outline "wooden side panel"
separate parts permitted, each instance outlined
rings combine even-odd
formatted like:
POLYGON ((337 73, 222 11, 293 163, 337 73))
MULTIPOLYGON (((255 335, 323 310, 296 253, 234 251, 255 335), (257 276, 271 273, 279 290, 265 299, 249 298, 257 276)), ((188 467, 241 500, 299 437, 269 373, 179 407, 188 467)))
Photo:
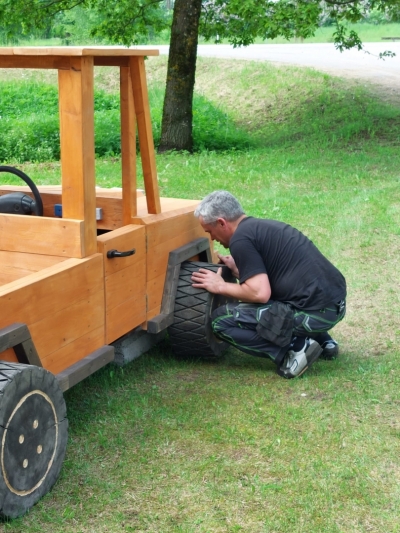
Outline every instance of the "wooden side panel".
POLYGON ((106 343, 109 344, 127 333, 138 326, 143 324, 146 320, 146 303, 145 286, 143 286, 140 292, 137 293, 134 298, 125 301, 118 306, 107 310, 107 322, 106 343))
POLYGON ((93 57, 85 57, 81 58, 71 58, 71 68, 67 70, 59 70, 59 98, 61 153, 63 218, 85 220, 83 231, 83 256, 88 256, 96 252, 95 184, 94 129, 93 57))
POLYGON ((40 339, 35 344, 39 353, 53 353, 74 341, 75 339, 83 336, 88 332, 100 327, 104 319, 104 296, 102 291, 98 291, 84 299, 79 299, 75 301, 68 307, 66 307, 53 314, 46 317, 30 326, 31 334, 33 338, 40 339))
POLYGON ((136 121, 131 79, 130 68, 121 67, 120 72, 121 127, 121 150, 122 172, 123 198, 123 224, 130 224, 132 217, 137 215, 136 184, 136 121))
POLYGON ((156 167, 156 163, 149 104, 144 61, 144 57, 131 57, 130 62, 130 69, 135 109, 137 121, 141 157, 146 194, 147 208, 149 213, 156 214, 160 213, 161 209, 156 167))
POLYGON ((82 243, 82 238, 84 223, 79 220, 70 220, 41 217, 34 217, 19 215, 14 215, 0 214, 0 250, 48 255, 53 256, 82 258, 83 254, 82 243))
POLYGON ((98 237, 98 250, 104 257, 106 305, 106 343, 108 344, 140 325, 146 320, 146 261, 145 226, 128 225, 120 229, 98 237), (111 259, 107 258, 107 252, 113 249, 123 252, 128 250, 135 249, 135 254, 128 257, 118 257, 111 259))
POLYGON ((0 286, 25 276, 29 275, 60 262, 60 257, 34 254, 29 254, 17 252, 0 251, 0 286))
POLYGON ((62 346, 56 351, 50 354, 46 357, 42 359, 42 363, 45 368, 50 369, 54 374, 58 374, 73 364, 85 357, 93 351, 93 346, 100 347, 104 345, 104 327, 102 326, 89 332, 84 335, 73 340, 70 344, 62 346))
POLYGON ((98 253, 89 258, 83 259, 70 259, 41 271, 0 287, 0 327, 5 327, 15 322, 25 323, 28 327, 43 366, 54 373, 59 372, 105 344, 103 266, 103 257, 98 253))
POLYGON ((147 321, 160 313, 165 280, 168 264, 169 252, 197 238, 207 236, 198 221, 193 215, 194 207, 191 212, 177 215, 173 212, 169 214, 169 219, 165 213, 158 220, 146 226, 148 251, 147 252, 147 297, 148 301, 147 306, 147 321))

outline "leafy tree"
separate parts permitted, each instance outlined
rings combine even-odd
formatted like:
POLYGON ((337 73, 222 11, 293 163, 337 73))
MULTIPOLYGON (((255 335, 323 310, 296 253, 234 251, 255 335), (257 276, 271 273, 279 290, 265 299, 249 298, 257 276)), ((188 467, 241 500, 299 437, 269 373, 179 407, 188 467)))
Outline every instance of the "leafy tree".
POLYGON ((208 40, 218 41, 224 39, 236 46, 250 45, 257 37, 272 39, 281 36, 287 39, 294 37, 305 38, 313 34, 322 19, 329 19, 335 24, 334 43, 339 50, 355 47, 362 49, 362 43, 357 33, 347 28, 347 22, 354 23, 363 20, 373 13, 384 16, 389 20, 398 20, 400 11, 400 0, 175 0, 174 4, 172 24, 170 14, 171 0, 0 0, 0 24, 11 34, 16 27, 25 34, 30 31, 48 27, 48 21, 76 7, 97 12, 92 19, 91 36, 105 37, 111 43, 127 45, 140 43, 152 32, 158 32, 171 26, 171 38, 160 150, 192 150, 192 102, 196 65, 197 36, 202 35, 208 40))

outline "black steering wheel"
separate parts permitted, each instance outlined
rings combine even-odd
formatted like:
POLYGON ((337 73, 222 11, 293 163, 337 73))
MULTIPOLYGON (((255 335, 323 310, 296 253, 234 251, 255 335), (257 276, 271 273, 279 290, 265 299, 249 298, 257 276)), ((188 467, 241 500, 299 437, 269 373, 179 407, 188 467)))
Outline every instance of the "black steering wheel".
POLYGON ((0 196, 0 213, 17 214, 33 214, 39 216, 43 216, 43 203, 39 192, 34 182, 23 172, 15 167, 7 166, 0 166, 0 172, 7 172, 15 175, 22 179, 29 187, 34 197, 34 199, 24 193, 16 192, 0 196))

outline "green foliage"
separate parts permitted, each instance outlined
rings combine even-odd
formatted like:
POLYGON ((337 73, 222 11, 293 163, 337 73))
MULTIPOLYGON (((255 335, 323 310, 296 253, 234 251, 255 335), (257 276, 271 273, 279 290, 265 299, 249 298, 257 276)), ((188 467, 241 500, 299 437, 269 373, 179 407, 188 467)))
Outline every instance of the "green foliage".
MULTIPOLYGON (((1 122, 0 137, 0 162, 19 161, 32 161, 41 162, 60 159, 60 151, 58 107, 58 92, 55 86, 42 83, 22 82, 4 82, 0 84, 0 117, 1 122)), ((196 95, 194 99, 194 143, 196 151, 213 150, 245 149, 255 144, 246 131, 237 127, 229 116, 221 109, 210 103, 206 98, 196 95)), ((119 95, 101 90, 95 90, 95 152, 98 157, 121 154, 119 95)), ((164 92, 163 88, 155 87, 150 89, 154 141, 157 146, 160 139, 162 111, 164 92)))
MULTIPOLYGON (((331 0, 325 3, 318 0, 223 0, 203 0, 203 5, 200 32, 207 40, 227 39, 234 45, 248 45, 257 38, 272 39, 280 36, 289 39, 293 37, 306 38, 314 34, 319 25, 328 22, 338 25, 334 41, 340 49, 361 45, 355 34, 347 34, 346 24, 367 21, 376 22, 398 20, 400 11, 400 0, 331 0)), ((170 27, 172 15, 168 2, 161 0, 87 0, 0 0, 0 35, 8 39, 30 35, 60 36, 68 44, 89 43, 92 39, 127 45, 146 42, 170 27)))
MULTIPOLYGON (((42 83, 16 82, 2 82, 0 86, 0 117, 1 122, 0 137, 0 161, 34 161, 41 162, 60 158, 60 151, 58 105, 58 92, 55 86, 42 83)), ((102 156, 120 152, 119 100, 116 94, 108 94, 104 91, 95 90, 95 137, 96 155, 102 156)))
POLYGON ((128 0, 120 0, 112 2, 109 0, 97 0, 96 4, 98 11, 102 18, 102 21, 92 29, 92 35, 97 36, 106 37, 112 42, 118 44, 123 44, 127 46, 148 40, 160 32, 170 27, 172 18, 170 10, 165 9, 162 0, 144 0, 140 1, 128 0))
POLYGON ((91 34, 92 28, 102 23, 104 18, 98 10, 90 7, 84 8, 79 5, 70 10, 60 13, 54 18, 54 22, 52 28, 52 36, 61 38, 64 45, 95 44, 101 43, 106 45, 110 40, 96 38, 91 34))
POLYGON ((207 40, 219 40, 226 39, 236 46, 252 44, 258 36, 263 39, 274 39, 278 37, 283 37, 288 40, 294 37, 306 38, 312 36, 319 25, 328 23, 337 25, 334 35, 334 41, 337 47, 341 50, 354 47, 361 48, 362 44, 356 31, 347 29, 347 24, 367 20, 371 16, 372 20, 391 20, 397 16, 400 8, 400 0, 355 0, 346 2, 331 0, 327 2, 304 0, 245 0, 212 0, 204 3, 204 15, 202 21, 201 32, 207 40))

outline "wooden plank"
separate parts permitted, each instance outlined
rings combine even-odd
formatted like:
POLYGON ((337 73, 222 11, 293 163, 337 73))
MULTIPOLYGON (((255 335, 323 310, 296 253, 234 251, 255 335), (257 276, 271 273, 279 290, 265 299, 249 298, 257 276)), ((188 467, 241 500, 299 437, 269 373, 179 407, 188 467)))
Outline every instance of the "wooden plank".
POLYGON ((20 278, 31 274, 60 262, 60 257, 34 254, 29 254, 18 252, 0 251, 0 286, 20 278))
POLYGON ((192 211, 183 214, 175 215, 175 211, 170 213, 161 215, 157 221, 147 225, 146 227, 147 233, 147 243, 149 249, 164 243, 173 237, 178 235, 183 232, 194 231, 197 235, 205 237, 207 235, 202 228, 197 218, 195 218, 192 211))
MULTIPOLYGON (((28 325, 49 317, 72 305, 76 301, 87 298, 96 293, 104 290, 103 283, 103 257, 99 253, 87 259, 70 259, 21 279, 0 287, 0 327, 5 327, 14 322, 21 322, 28 325)), ((36 339, 33 337, 36 345, 36 339)))
POLYGON ((109 310, 107 317, 107 323, 106 342, 109 343, 113 342, 133 329, 139 326, 142 326, 146 319, 146 296, 144 291, 142 295, 137 295, 133 298, 125 301, 120 305, 109 310))
POLYGON ((85 56, 102 57, 112 57, 149 56, 159 56, 159 50, 152 48, 136 47, 100 46, 96 46, 92 47, 88 46, 33 46, 31 47, 0 47, 0 55, 13 57, 24 56, 54 56, 77 57, 85 56))
POLYGON ((79 220, 74 220, 58 219, 43 217, 33 217, 21 215, 14 215, 0 214, 0 250, 39 254, 64 257, 83 257, 84 252, 82 244, 83 222, 79 220))
POLYGON ((149 214, 147 210, 146 199, 145 197, 143 198, 138 198, 138 214, 132 222, 139 224, 150 224, 163 219, 172 217, 191 212, 192 214, 199 203, 199 201, 195 200, 178 199, 168 198, 161 198, 160 200, 162 213, 158 214, 149 214))
POLYGON ((92 330, 96 330, 104 324, 104 291, 101 290, 83 299, 78 299, 68 306, 51 315, 45 316, 40 320, 30 324, 29 327, 36 346, 39 353, 43 358, 47 355, 69 344, 86 333, 92 330))
POLYGON ((78 362, 56 375, 56 377, 63 392, 67 390, 107 364, 113 361, 114 357, 114 348, 111 346, 105 345, 95 351, 78 362))
POLYGON ((166 272, 170 250, 173 250, 199 237, 204 236, 204 232, 200 229, 195 228, 179 234, 163 243, 148 249, 147 280, 151 280, 166 272))
POLYGON ((97 246, 96 242, 95 193, 94 118, 93 67, 93 58, 86 57, 82 58, 71 59, 71 69, 58 71, 59 85, 60 130, 61 150, 62 188, 63 217, 84 220, 83 235, 83 257, 95 253, 97 246))
MULTIPOLYGON (((96 198, 117 198, 122 199, 122 187, 116 187, 108 188, 96 186, 95 193, 96 191, 96 198)), ((4 185, 0 185, 0 196, 9 192, 24 192, 28 193, 33 196, 28 186, 4 185)), ((62 189, 61 185, 42 185, 37 187, 41 195, 45 194, 50 194, 57 195, 61 198, 62 189)), ((137 189, 136 194, 138 196, 144 196, 142 189, 137 189)))
POLYGON ((166 276, 168 275, 168 269, 166 273, 161 271, 160 275, 147 281, 146 288, 147 286, 147 306, 148 310, 151 309, 158 308, 161 313, 161 306, 163 295, 164 288, 166 280, 166 276))
POLYGON ((138 133, 145 188, 146 194, 147 208, 149 213, 156 214, 161 212, 160 198, 158 186, 155 155, 149 104, 144 61, 144 57, 131 57, 130 64, 131 77, 135 109, 137 120, 138 133))
POLYGON ((55 374, 60 372, 77 362, 101 346, 105 344, 105 331, 103 325, 101 327, 90 331, 86 333, 82 336, 75 339, 70 343, 59 348, 55 351, 41 358, 43 367, 55 374))
POLYGON ((106 317, 108 314, 109 310, 119 305, 128 299, 134 298, 136 296, 145 295, 146 264, 146 260, 144 257, 141 261, 137 261, 134 265, 130 265, 127 268, 121 269, 106 277, 105 281, 106 289, 106 317))
POLYGON ((159 315, 160 315, 161 311, 161 304, 156 307, 152 309, 148 307, 146 318, 146 322, 144 326, 141 327, 144 327, 142 328, 147 330, 147 324, 153 319, 159 315))
POLYGON ((137 216, 137 211, 136 190, 137 186, 136 179, 136 121, 131 78, 129 68, 122 67, 120 70, 120 85, 121 107, 121 146, 123 205, 123 224, 130 224, 132 217, 137 216))
POLYGON ((36 69, 68 69, 70 64, 70 57, 50 56, 27 56, 3 55, 0 48, 0 68, 13 68, 36 69))

